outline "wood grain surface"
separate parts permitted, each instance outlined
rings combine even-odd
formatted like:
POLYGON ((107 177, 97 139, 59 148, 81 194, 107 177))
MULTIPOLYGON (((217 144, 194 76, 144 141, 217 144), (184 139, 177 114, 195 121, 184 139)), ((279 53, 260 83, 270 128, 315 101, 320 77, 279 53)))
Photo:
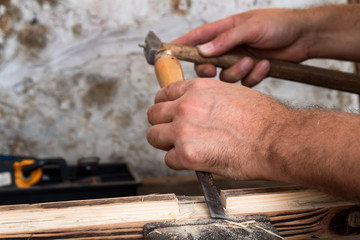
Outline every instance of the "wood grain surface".
MULTIPOLYGON (((142 230, 145 223, 160 221, 188 221, 201 218, 209 218, 208 210, 203 197, 176 196, 172 194, 154 195, 120 198, 35 204, 31 205, 16 205, 0 207, 0 239, 143 239, 142 230)), ((360 210, 358 203, 346 201, 320 192, 299 187, 287 186, 283 187, 257 188, 242 190, 226 190, 221 192, 228 216, 237 216, 261 213, 269 216, 273 225, 277 228, 281 236, 287 239, 322 238, 338 236, 357 235, 360 230, 360 210)))

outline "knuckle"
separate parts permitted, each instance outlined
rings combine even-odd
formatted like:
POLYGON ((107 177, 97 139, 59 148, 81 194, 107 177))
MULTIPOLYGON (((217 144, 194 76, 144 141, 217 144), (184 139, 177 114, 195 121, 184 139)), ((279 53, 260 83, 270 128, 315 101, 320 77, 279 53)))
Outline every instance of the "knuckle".
POLYGON ((256 85, 257 82, 261 81, 261 78, 256 75, 256 74, 252 72, 251 74, 244 79, 245 85, 251 87, 255 85, 256 85))
POLYGON ((213 43, 215 48, 221 48, 219 49, 226 47, 226 46, 229 41, 229 36, 231 35, 231 31, 226 31, 222 33, 216 37, 213 41, 213 43))
POLYGON ((194 67, 196 72, 199 77, 212 77, 216 76, 216 69, 214 65, 206 63, 208 64, 195 64, 195 66, 194 67))
POLYGON ((258 24, 258 22, 254 22, 256 23, 250 23, 248 27, 248 33, 247 31, 248 38, 252 40, 251 42, 258 42, 261 38, 263 32, 262 25, 263 24, 258 24))
POLYGON ((258 82, 262 80, 265 76, 265 75, 258 70, 254 70, 249 76, 249 79, 253 82, 258 82))
POLYGON ((151 107, 147 110, 147 118, 149 123, 152 124, 153 124, 153 115, 154 117, 153 110, 153 106, 151 107))
POLYGON ((172 84, 171 84, 167 86, 166 86, 164 90, 165 97, 168 99, 170 99, 172 95, 173 89, 172 84))
POLYGON ((245 86, 252 86, 254 81, 253 76, 250 75, 244 79, 243 82, 245 86))
POLYGON ((172 164, 173 160, 173 159, 170 158, 169 154, 166 154, 164 158, 165 163, 168 167, 172 169, 177 170, 177 168, 172 164))
POLYGON ((179 170, 183 169, 179 166, 179 162, 170 155, 169 152, 165 155, 164 160, 166 165, 170 168, 175 170, 179 170), (177 162, 177 164, 173 164, 175 163, 177 162))
POLYGON ((190 114, 193 103, 188 100, 184 100, 180 102, 176 107, 176 112, 181 115, 186 115, 190 114))
POLYGON ((194 146, 192 143, 184 143, 182 147, 182 153, 181 155, 183 160, 189 168, 194 168, 198 165, 199 161, 199 159, 198 155, 199 155, 194 146))
POLYGON ((191 138, 191 135, 193 132, 192 126, 191 128, 190 125, 185 123, 186 124, 183 124, 177 127, 177 133, 176 133, 178 137, 181 142, 185 142, 190 136, 191 138))
POLYGON ((201 76, 205 76, 205 65, 203 64, 196 64, 195 63, 194 68, 198 76, 203 77, 201 76))
POLYGON ((199 39, 197 38, 201 37, 202 33, 203 32, 199 29, 194 29, 190 31, 190 33, 193 37, 194 36, 195 39, 199 39))
POLYGON ((210 83, 210 80, 206 78, 197 78, 191 81, 191 88, 197 90, 199 90, 209 87, 210 83))
POLYGON ((164 95, 166 100, 169 101, 177 99, 181 94, 182 90, 182 88, 184 88, 185 81, 175 81, 177 82, 173 82, 166 86, 163 91, 164 91, 164 95))
POLYGON ((202 66, 195 66, 194 68, 197 75, 199 76, 203 76, 204 74, 202 66))
POLYGON ((219 76, 222 81, 229 82, 234 82, 238 80, 239 79, 241 79, 234 76, 233 71, 232 72, 229 68, 229 70, 225 70, 220 73, 220 76, 219 76))
POLYGON ((150 145, 155 146, 156 142, 157 136, 155 129, 152 127, 148 129, 146 135, 147 140, 150 145))
POLYGON ((186 168, 193 168, 197 166, 198 166, 199 161, 200 161, 198 156, 199 156, 198 152, 196 149, 196 144, 192 141, 188 139, 194 139, 194 134, 196 134, 196 132, 192 126, 188 124, 183 124, 182 126, 178 127, 177 132, 177 136, 178 142, 177 146, 179 150, 180 148, 179 156, 183 164, 186 168))
POLYGON ((201 28, 196 28, 192 30, 188 33, 193 37, 193 41, 192 44, 195 45, 201 43, 201 39, 203 38, 204 34, 204 30, 201 28))

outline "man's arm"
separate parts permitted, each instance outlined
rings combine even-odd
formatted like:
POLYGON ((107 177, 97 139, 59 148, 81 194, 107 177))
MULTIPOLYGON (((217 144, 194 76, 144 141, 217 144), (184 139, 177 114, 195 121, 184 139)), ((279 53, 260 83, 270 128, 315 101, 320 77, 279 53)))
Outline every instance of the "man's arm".
POLYGON ((289 182, 299 184, 354 199, 360 199, 360 117, 356 114, 334 112, 322 110, 295 110, 287 107, 276 100, 257 91, 239 85, 235 85, 210 79, 195 79, 195 80, 174 83, 160 90, 156 96, 156 104, 151 107, 148 112, 149 122, 153 125, 148 131, 147 137, 150 144, 157 148, 168 151, 164 160, 168 166, 174 169, 188 169, 212 172, 224 176, 241 180, 253 180, 258 179, 289 182))
POLYGON ((311 24, 307 26, 312 37, 310 38, 314 39, 310 45, 308 50, 310 58, 329 58, 353 61, 360 61, 360 53, 359 49, 360 45, 360 6, 356 4, 349 4, 345 5, 336 5, 304 10, 304 19, 308 18, 312 19, 311 24))
POLYGON ((288 116, 288 122, 279 130, 269 146, 268 152, 269 154, 268 159, 269 163, 277 167, 277 176, 275 180, 294 183, 322 190, 332 194, 336 194, 346 198, 360 200, 360 177, 358 173, 360 170, 360 118, 359 114, 344 113, 325 110, 293 110, 293 114, 288 116))
MULTIPOLYGON (((356 61, 360 60, 359 46, 360 38, 360 5, 335 5, 303 10, 281 9, 269 9, 255 10, 238 14, 221 20, 198 27, 174 41, 186 45, 200 45, 199 48, 204 56, 215 56, 230 51, 239 51, 252 54, 256 56, 299 62, 311 58, 331 58, 356 61)), ((244 86, 253 86, 260 82, 268 74, 270 64, 266 61, 261 61, 256 66, 251 58, 244 58, 232 67, 222 72, 219 78, 228 82, 234 82, 241 79, 244 86)), ((216 73, 216 68, 209 64, 196 66, 199 77, 213 77, 216 73)))
MULTIPOLYGON (((197 79, 190 81, 174 83, 159 91, 155 99, 156 104, 148 110, 148 121, 153 125, 149 130, 147 136, 149 143, 158 148, 167 151, 165 161, 168 166, 174 169, 189 169, 213 172, 228 177, 241 180, 262 179, 295 183, 342 195, 349 198, 360 199, 360 140, 360 117, 356 114, 334 112, 322 110, 295 110, 287 107, 274 99, 254 90, 240 86, 209 79, 197 79)), ((352 60, 360 60, 358 45, 360 41, 359 21, 360 17, 360 6, 333 6, 304 10, 279 9, 275 10, 257 10, 241 14, 197 28, 175 42, 194 45, 207 43, 211 45, 202 45, 202 53, 208 56, 231 51, 247 51, 256 55, 293 61, 299 61, 315 57, 328 57, 352 60)), ((268 61, 261 61, 255 67, 251 59, 246 58, 222 73, 223 80, 231 82, 241 78, 246 86, 253 86, 265 77, 269 68, 268 61)), ((215 67, 210 65, 197 66, 201 76, 214 75, 215 67)))

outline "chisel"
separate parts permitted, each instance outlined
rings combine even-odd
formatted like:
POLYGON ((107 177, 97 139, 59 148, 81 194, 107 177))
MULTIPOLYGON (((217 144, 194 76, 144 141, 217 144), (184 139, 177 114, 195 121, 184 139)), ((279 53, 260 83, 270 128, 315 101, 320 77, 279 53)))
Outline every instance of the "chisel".
MULTIPOLYGON (((179 62, 176 57, 171 54, 171 52, 160 50, 164 48, 162 48, 162 44, 160 40, 153 32, 149 32, 146 38, 144 48, 144 53, 148 63, 154 65, 155 69, 156 76, 161 87, 164 87, 173 82, 180 81, 184 81, 183 73, 179 62)), ((220 199, 219 193, 214 183, 213 177, 211 173, 199 171, 195 171, 200 185, 203 191, 204 197, 209 209, 210 216, 213 218, 226 219, 226 215, 220 199)))

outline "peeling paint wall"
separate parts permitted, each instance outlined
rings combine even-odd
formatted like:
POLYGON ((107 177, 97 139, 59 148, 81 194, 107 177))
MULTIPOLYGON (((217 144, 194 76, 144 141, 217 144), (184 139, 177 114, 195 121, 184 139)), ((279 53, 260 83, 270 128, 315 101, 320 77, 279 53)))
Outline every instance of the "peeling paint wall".
MULTIPOLYGON (((234 0, 105 0, 101 1, 91 0, 0 0, 0 153, 43 156, 61 156, 66 158, 70 164, 75 164, 79 157, 94 155, 100 156, 103 162, 127 161, 133 165, 142 176, 163 175, 176 174, 163 165, 164 153, 149 146, 146 140, 146 131, 149 126, 146 119, 146 112, 159 88, 152 67, 147 65, 138 44, 143 42, 148 31, 153 30, 165 41, 169 41, 197 26, 240 12, 256 8, 283 7, 301 8, 334 3, 346 3, 338 0, 326 1, 261 0, 256 1, 234 0)), ((315 104, 346 111, 357 109, 357 97, 353 95, 274 79, 268 79, 255 88, 265 93, 270 94, 291 104, 305 106, 315 104)), ((309 64, 345 71, 354 71, 351 63, 326 60, 311 60, 309 64)), ((189 79, 195 77, 192 64, 183 63, 185 77, 189 79)))

